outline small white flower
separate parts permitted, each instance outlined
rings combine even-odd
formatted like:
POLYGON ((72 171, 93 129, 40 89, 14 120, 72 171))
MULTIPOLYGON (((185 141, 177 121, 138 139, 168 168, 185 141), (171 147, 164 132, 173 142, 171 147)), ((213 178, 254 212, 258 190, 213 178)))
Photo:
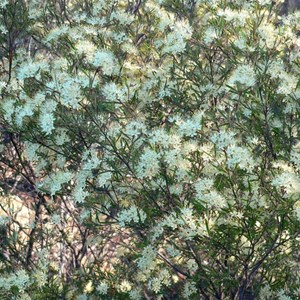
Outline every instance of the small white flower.
POLYGON ((159 293, 161 289, 161 282, 160 278, 152 278, 149 283, 148 285, 149 289, 150 289, 156 293, 159 293))
POLYGON ((124 280, 119 284, 118 288, 120 291, 126 293, 124 292, 129 292, 132 288, 132 286, 129 281, 125 280, 124 280))
POLYGON ((195 284, 196 283, 192 282, 189 281, 185 283, 184 288, 183 295, 185 299, 190 299, 190 298, 192 295, 197 293, 197 289, 195 284))
POLYGON ((107 294, 107 293, 109 286, 106 282, 101 282, 97 287, 96 289, 99 293, 103 295, 107 294))
POLYGON ((0 3, 0 8, 2 8, 2 9, 6 7, 8 4, 9 3, 8 0, 2 0, 2 3, 0 3))

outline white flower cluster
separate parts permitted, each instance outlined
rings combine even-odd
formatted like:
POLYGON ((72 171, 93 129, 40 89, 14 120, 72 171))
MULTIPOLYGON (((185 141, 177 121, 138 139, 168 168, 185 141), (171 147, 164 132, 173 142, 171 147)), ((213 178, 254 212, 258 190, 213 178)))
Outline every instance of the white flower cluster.
POLYGON ((244 85, 247 87, 251 87, 255 85, 256 81, 256 77, 255 72, 253 67, 249 65, 239 65, 233 72, 227 83, 229 86, 233 86, 237 83, 244 85))
POLYGON ((57 192, 61 190, 63 184, 64 184, 70 181, 71 180, 73 175, 72 172, 64 171, 59 171, 51 175, 46 179, 43 182, 41 186, 46 188, 50 190, 51 196, 55 195, 57 192))
POLYGON ((258 32, 262 40, 266 45, 266 47, 271 48, 272 48, 275 46, 276 38, 278 37, 278 33, 274 25, 272 24, 265 23, 260 25, 258 29, 258 32))
POLYGON ((33 78, 33 77, 40 81, 41 77, 41 72, 49 70, 49 65, 44 61, 26 61, 28 62, 24 62, 19 68, 17 72, 17 78, 21 80, 23 80, 27 78, 33 78))
POLYGON ((219 132, 214 133, 211 137, 211 141, 216 145, 218 149, 223 149, 234 143, 234 138, 236 134, 234 132, 222 130, 219 132))
POLYGON ((10 222, 10 218, 8 216, 4 216, 0 215, 0 226, 5 226, 10 222))
POLYGON ((272 185, 275 187, 279 189, 283 188, 284 189, 286 194, 285 193, 284 197, 290 197, 295 196, 295 197, 299 196, 300 192, 300 178, 296 174, 288 172, 283 172, 283 173, 275 177, 272 181, 272 185))
POLYGON ((258 0, 258 3, 261 5, 268 5, 272 4, 273 1, 271 0, 258 0))
POLYGON ((187 299, 191 299, 191 296, 197 293, 197 289, 195 283, 190 281, 187 281, 184 286, 183 295, 184 298, 187 299))
POLYGON ((165 130, 163 128, 159 128, 151 131, 151 132, 149 135, 149 141, 151 144, 152 145, 159 145, 167 150, 168 149, 171 147, 174 148, 179 148, 181 141, 180 137, 179 136, 174 134, 170 134, 165 130))
POLYGON ((213 180, 208 178, 203 178, 201 179, 200 179, 194 184, 196 192, 196 196, 198 200, 206 205, 210 208, 222 209, 223 208, 227 206, 226 200, 215 190, 213 186, 214 184, 213 180))
POLYGON ((6 7, 8 4, 9 3, 8 0, 3 0, 1 4, 0 5, 1 10, 2 9, 6 7))
POLYGON ((61 36, 66 35, 69 29, 66 25, 62 25, 62 26, 54 28, 54 29, 50 31, 46 37, 45 36, 44 41, 48 44, 52 42, 57 41, 61 36))
POLYGON ((108 183, 112 177, 112 172, 108 171, 109 172, 106 172, 99 174, 97 178, 97 182, 99 186, 99 187, 103 187, 103 186, 108 184, 108 183))
POLYGON ((201 112, 196 114, 191 118, 190 118, 183 120, 181 119, 176 122, 176 123, 178 126, 180 136, 183 136, 192 137, 196 136, 198 129, 199 131, 202 127, 202 123, 201 125, 203 114, 202 112, 201 112))
POLYGON ((129 292, 132 288, 132 284, 127 280, 122 280, 120 284, 118 286, 118 290, 121 292, 125 293, 129 292))
POLYGON ((280 290, 279 290, 277 294, 278 300, 292 300, 292 298, 286 294, 286 292, 282 289, 280 290))
POLYGON ((294 163, 297 170, 300 171, 300 143, 298 143, 298 145, 292 149, 291 153, 291 157, 290 158, 293 163, 294 163))
POLYGON ((80 82, 78 79, 68 78, 62 82, 64 83, 60 85, 60 102, 64 105, 68 107, 73 107, 71 108, 77 109, 80 107, 79 102, 82 96, 81 95, 81 89, 80 82))
MULTIPOLYGON (((280 19, 276 11, 280 1, 262 0, 240 0, 232 1, 210 0, 184 1, 150 0, 140 5, 134 1, 94 0, 88 8, 82 1, 65 1, 65 13, 57 13, 63 5, 51 5, 52 13, 42 7, 44 0, 21 1, 29 12, 30 24, 16 40, 12 64, 7 53, 3 52, 0 86, 2 100, 0 106, 6 131, 19 143, 22 156, 31 163, 37 181, 54 199, 63 197, 69 211, 62 211, 58 201, 49 200, 51 207, 50 222, 41 227, 35 221, 23 228, 39 228, 42 236, 34 241, 32 260, 47 234, 51 258, 70 271, 70 281, 56 284, 69 291, 73 299, 106 298, 142 299, 146 297, 170 298, 174 289, 180 299, 197 299, 203 296, 198 283, 201 273, 196 255, 203 264, 208 281, 202 293, 214 290, 214 284, 227 276, 222 267, 225 259, 237 274, 242 272, 239 262, 247 255, 249 264, 262 256, 271 237, 268 219, 279 212, 271 200, 275 189, 286 201, 280 202, 280 215, 288 214, 286 225, 300 219, 300 146, 280 143, 288 139, 298 140, 297 116, 299 111, 299 29, 300 12, 280 19), (113 237, 125 237, 124 244, 111 251, 109 237, 103 239, 97 230, 89 229, 88 246, 80 258, 84 266, 79 270, 82 277, 74 289, 69 284, 78 278, 71 265, 75 254, 71 246, 80 244, 81 231, 98 223, 105 232, 110 231, 113 237), (279 159, 274 160, 271 155, 254 158, 255 149, 264 154, 268 151, 260 125, 267 121, 279 159), (214 261, 216 232, 218 234, 218 262, 211 268, 207 265, 214 261), (249 205, 257 223, 249 227, 249 205), (108 212, 112 207, 119 209, 114 220, 108 212), (173 263, 191 276, 179 275, 173 263), (235 237, 237 227, 248 234, 235 237), (141 246, 140 229, 147 235, 141 246), (61 229, 67 234, 59 235, 60 244, 54 244, 61 229), (61 261, 57 248, 68 258, 61 261), (155 208, 150 205, 153 194, 156 199, 155 208), (257 94, 257 86, 262 89, 263 99, 257 94), (254 251, 249 251, 253 241, 257 241, 254 251), (233 253, 225 253, 229 242, 233 253), (109 262, 104 261, 108 258, 106 251, 113 254, 109 262), (270 183, 274 188, 266 189, 270 183)), ((46 285, 56 278, 46 264, 33 269, 30 275, 21 270, 10 276, 3 273, 0 279, 0 289, 26 291, 33 285, 41 299, 46 285)), ((261 290, 261 299, 289 299, 290 291, 277 292, 272 285, 261 290)), ((289 251, 298 243, 298 238, 282 247, 287 251, 277 251, 279 258, 284 253, 290 266, 295 263, 289 251)), ((0 226, 15 227, 14 213, 3 214, 0 207, 0 226)), ((263 264, 260 271, 284 286, 283 277, 271 272, 263 264)), ((0 15, 0 32, 9 37, 13 32, 0 15)), ((26 243, 13 236, 13 247, 25 253, 26 243)), ((224 280, 221 288, 225 298, 230 298, 232 285, 224 280)), ((5 163, 10 143, 0 146, 1 161, 5 163)), ((3 10, 19 7, 19 2, 6 8, 9 1, 3 0, 3 10)), ((287 234, 278 236, 278 244, 291 235, 287 227, 287 234)), ((14 265, 14 254, 2 263, 14 265)), ((9 158, 9 162, 16 163, 19 157, 9 158)), ((23 294, 19 298, 30 299, 31 295, 23 294)))
POLYGON ((108 288, 109 290, 109 285, 105 282, 104 281, 102 282, 97 286, 96 290, 102 295, 103 295, 107 294, 108 288))
POLYGON ((198 265, 196 261, 194 260, 196 259, 189 259, 186 263, 187 269, 188 269, 190 273, 194 274, 198 269, 198 265))
POLYGON ((166 249, 168 254, 172 257, 175 257, 180 255, 180 251, 179 250, 175 248, 176 247, 172 245, 168 245, 166 249))
POLYGON ((87 189, 86 188, 86 182, 88 178, 93 178, 93 174, 92 170, 98 167, 100 163, 100 160, 97 155, 96 151, 92 150, 89 150, 84 153, 83 152, 82 163, 81 169, 78 172, 75 177, 75 180, 76 184, 73 190, 73 194, 75 202, 82 203, 83 203, 86 197, 88 197, 89 193, 87 189))
MULTIPOLYGON (((152 235, 151 237, 153 241, 157 240, 163 233, 164 231, 164 227, 168 227, 174 229, 176 229, 178 226, 179 219, 177 218, 175 214, 172 213, 164 218, 163 220, 159 222, 153 227, 152 231, 152 235)), ((182 222, 179 223, 182 225, 182 222)))
POLYGON ((259 297, 260 300, 264 300, 271 299, 272 295, 271 289, 269 285, 267 285, 263 287, 260 292, 259 297))
POLYGON ((91 42, 87 40, 79 40, 76 44, 75 46, 76 50, 77 51, 79 55, 84 55, 87 60, 88 61, 90 62, 93 58, 94 54, 96 50, 96 46, 91 42))
POLYGON ((160 292, 162 287, 165 286, 170 286, 171 282, 171 277, 169 271, 166 269, 164 269, 160 271, 157 277, 150 278, 148 285, 149 289, 155 292, 155 293, 159 293, 160 292))
POLYGON ((37 153, 38 148, 39 150, 40 145, 36 143, 26 142, 25 143, 25 154, 28 160, 31 161, 36 161, 38 158, 37 153))
POLYGON ((226 21, 231 22, 236 26, 245 26, 246 22, 249 17, 249 12, 245 10, 239 10, 241 11, 235 10, 234 10, 227 8, 223 9, 225 10, 220 10, 217 14, 218 16, 223 17, 224 17, 226 21))
POLYGON ((119 101, 123 102, 126 101, 126 92, 125 88, 122 87, 113 82, 109 82, 104 85, 102 89, 102 93, 106 100, 109 101, 119 101))
POLYGON ((138 178, 151 178, 155 176, 159 172, 160 166, 160 156, 156 151, 152 150, 148 147, 141 156, 137 168, 137 174, 138 178))
POLYGON ((16 121, 17 126, 22 127, 24 117, 28 116, 28 117, 32 116, 37 105, 35 102, 36 101, 27 101, 24 106, 19 106, 15 109, 16 121))
POLYGON ((230 169, 234 169, 237 165, 240 169, 242 169, 251 171, 255 165, 255 163, 253 158, 250 152, 247 148, 239 146, 234 145, 230 145, 227 149, 226 151, 227 155, 227 164, 230 169))
POLYGON ((13 118, 13 116, 15 109, 15 104, 14 100, 10 99, 6 99, 3 103, 2 105, 3 115, 4 119, 9 122, 12 122, 13 118))
POLYGON ((214 40, 218 38, 219 34, 218 30, 215 28, 211 26, 210 26, 206 28, 203 39, 206 43, 210 43, 214 41, 214 40))
POLYGON ((85 199, 89 196, 90 193, 86 190, 85 189, 84 187, 80 185, 76 185, 76 186, 73 191, 73 195, 75 202, 79 203, 83 203, 85 199))
POLYGON ((146 219, 147 216, 146 215, 140 208, 139 210, 136 206, 132 206, 128 209, 125 209, 120 212, 118 216, 118 221, 121 227, 125 227, 125 224, 128 223, 132 222, 137 223, 141 222, 143 223, 146 219))
POLYGON ((81 169, 78 172, 74 177, 76 185, 75 186, 73 190, 73 194, 75 202, 82 203, 89 194, 88 190, 86 188, 86 182, 88 178, 93 178, 93 174, 92 170, 96 168, 100 165, 101 162, 97 155, 97 151, 95 149, 92 149, 88 150, 83 153, 81 169))
POLYGON ((119 22, 119 24, 123 26, 128 25, 132 22, 134 21, 134 16, 131 14, 121 11, 115 11, 110 15, 110 19, 113 20, 115 20, 119 22))
POLYGON ((169 53, 173 54, 180 53, 184 50, 186 46, 186 42, 192 35, 192 29, 187 22, 179 21, 177 21, 172 27, 172 32, 169 33, 166 37, 162 51, 164 53, 169 53))
POLYGON ((102 68, 101 69, 104 75, 106 75, 110 76, 117 73, 118 69, 118 66, 117 61, 113 53, 108 50, 96 50, 92 61, 91 63, 94 67, 98 68, 102 68))
POLYGON ((178 167, 178 162, 184 158, 182 158, 182 154, 180 150, 181 149, 172 149, 170 150, 165 152, 164 159, 165 162, 172 167, 178 167))
POLYGON ((36 269, 34 272, 34 276, 33 274, 36 283, 39 288, 41 288, 47 284, 48 278, 48 267, 49 263, 48 258, 49 260, 47 253, 46 253, 43 251, 42 250, 40 254, 39 252, 39 261, 36 269))
POLYGON ((294 205, 294 212, 296 217, 300 222, 300 201, 297 201, 294 205))
POLYGON ((30 285, 30 278, 26 271, 24 270, 19 270, 14 273, 12 273, 8 276, 1 276, 0 281, 0 288, 2 288, 7 291, 10 291, 13 286, 17 286, 19 290, 21 293, 30 285))
POLYGON ((298 77, 290 73, 284 72, 282 72, 278 74, 278 76, 280 80, 279 85, 277 91, 280 94, 288 95, 295 91, 298 84, 298 77))
POLYGON ((143 250, 141 256, 138 260, 137 264, 138 266, 141 271, 150 271, 154 269, 156 265, 156 261, 155 261, 157 254, 154 248, 150 245, 147 245, 143 250))
POLYGON ((42 107, 39 118, 39 123, 43 132, 47 135, 51 134, 55 128, 54 124, 55 118, 54 114, 57 104, 56 102, 52 100, 48 100, 42 107))
POLYGON ((132 289, 129 293, 129 296, 131 300, 141 300, 142 298, 141 292, 140 289, 134 288, 136 289, 132 289))
POLYGON ((55 138, 56 144, 56 145, 61 146, 70 141, 70 139, 67 133, 67 130, 63 128, 57 128, 55 132, 56 136, 55 138))
POLYGON ((144 123, 140 121, 134 120, 127 124, 125 128, 125 132, 128 136, 132 137, 136 137, 140 135, 141 134, 146 133, 146 127, 144 123))

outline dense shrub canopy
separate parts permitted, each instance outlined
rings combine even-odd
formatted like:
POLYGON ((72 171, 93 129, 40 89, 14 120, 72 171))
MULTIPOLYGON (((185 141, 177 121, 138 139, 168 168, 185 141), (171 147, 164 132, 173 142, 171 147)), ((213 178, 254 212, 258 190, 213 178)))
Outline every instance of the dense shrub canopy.
POLYGON ((296 10, 282 16, 282 1, 258 0, 200 0, 196 1, 166 0, 128 1, 108 0, 3 0, 0 4, 0 47, 1 137, 0 168, 2 177, 0 207, 0 299, 21 299, 299 299, 300 152, 299 127, 300 89, 299 85, 300 51, 300 13, 296 10))

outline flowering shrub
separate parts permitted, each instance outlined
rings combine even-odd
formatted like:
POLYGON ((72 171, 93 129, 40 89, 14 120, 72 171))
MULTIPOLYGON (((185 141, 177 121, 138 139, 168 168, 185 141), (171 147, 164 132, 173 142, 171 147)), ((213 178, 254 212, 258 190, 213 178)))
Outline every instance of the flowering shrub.
POLYGON ((211 0, 186 1, 154 0, 142 1, 100 0, 39 1, 11 0, 0 3, 1 83, 1 125, 2 141, 0 157, 2 177, 9 179, 3 181, 1 207, 0 295, 9 299, 244 299, 299 299, 300 151, 299 130, 300 89, 299 85, 300 51, 300 11, 280 16, 282 1, 254 0, 249 1, 211 0), (28 212, 28 219, 20 221, 12 194, 18 194, 28 212))

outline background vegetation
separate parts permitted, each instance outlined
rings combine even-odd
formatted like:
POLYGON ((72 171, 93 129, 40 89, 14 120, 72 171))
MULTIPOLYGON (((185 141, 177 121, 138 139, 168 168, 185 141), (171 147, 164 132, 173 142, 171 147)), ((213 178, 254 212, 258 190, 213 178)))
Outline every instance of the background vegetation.
POLYGON ((127 1, 107 0, 5 0, 0 2, 0 112, 1 143, 0 148, 1 193, 0 206, 0 299, 214 299, 300 299, 299 269, 300 181, 299 177, 300 165, 299 121, 300 13, 296 10, 298 3, 263 0, 200 0, 196 1, 168 0, 127 1))

